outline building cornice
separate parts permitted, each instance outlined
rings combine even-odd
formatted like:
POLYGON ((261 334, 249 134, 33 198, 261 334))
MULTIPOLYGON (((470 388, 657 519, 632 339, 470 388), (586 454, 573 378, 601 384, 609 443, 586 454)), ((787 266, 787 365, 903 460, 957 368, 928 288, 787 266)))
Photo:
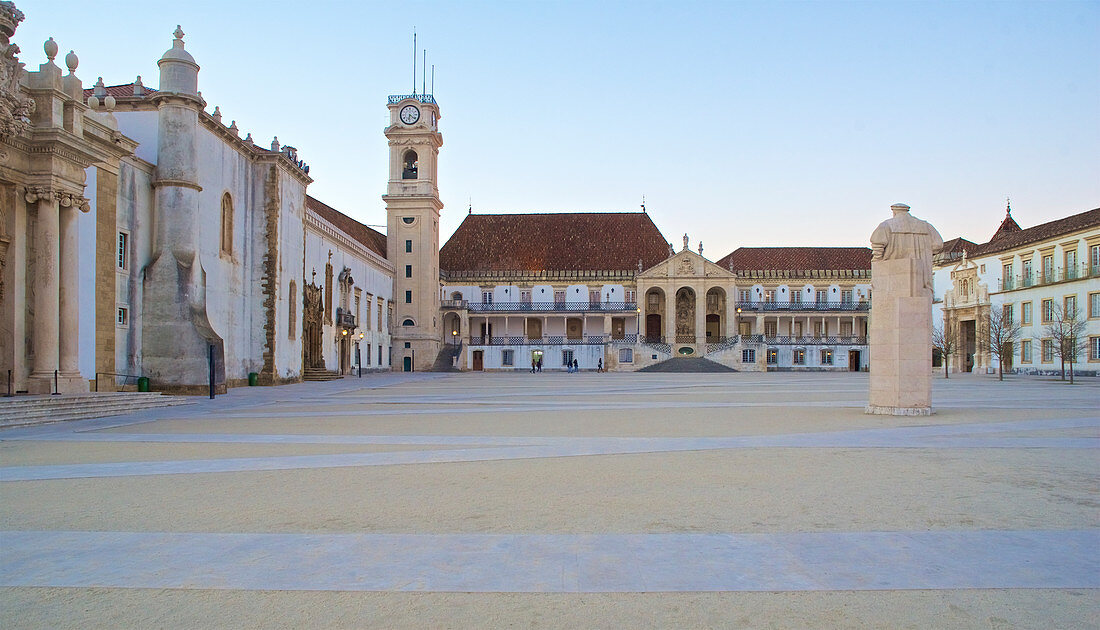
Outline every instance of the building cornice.
POLYGON ((351 237, 335 226, 306 208, 305 217, 305 227, 312 230, 320 235, 334 240, 366 263, 377 267, 391 274, 395 271, 394 265, 351 237))

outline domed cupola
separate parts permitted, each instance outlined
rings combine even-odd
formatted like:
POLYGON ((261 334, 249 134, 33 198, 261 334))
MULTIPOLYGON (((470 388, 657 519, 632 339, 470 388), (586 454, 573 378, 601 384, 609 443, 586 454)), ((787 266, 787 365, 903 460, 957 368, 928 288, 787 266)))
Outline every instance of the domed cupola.
POLYGON ((183 38, 184 33, 178 24, 174 34, 175 38, 172 43, 172 48, 165 52, 158 62, 160 70, 160 82, 159 91, 198 96, 197 75, 200 68, 191 55, 185 50, 183 38))

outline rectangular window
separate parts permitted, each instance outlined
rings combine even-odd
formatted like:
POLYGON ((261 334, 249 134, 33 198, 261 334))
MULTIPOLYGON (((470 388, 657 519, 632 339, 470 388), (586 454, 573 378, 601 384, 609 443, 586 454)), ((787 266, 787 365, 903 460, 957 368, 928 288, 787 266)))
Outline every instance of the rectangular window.
POLYGON ((412 292, 411 290, 407 290, 406 292, 405 290, 405 303, 407 304, 411 304, 412 302, 412 292))
POLYGON ((482 304, 491 304, 493 301, 493 295, 491 291, 482 291, 482 304))
POLYGON ((773 321, 766 321, 764 324, 764 333, 766 337, 777 337, 777 323, 773 321))
MULTIPOLYGON (((366 309, 363 321, 365 330, 370 330, 372 323, 372 307, 373 297, 369 294, 366 295, 365 306, 366 309)), ((370 354, 368 351, 368 357, 370 354)))
POLYGON ((820 354, 821 361, 821 365, 833 365, 833 349, 821 349, 820 354))
POLYGON ((1042 302, 1042 323, 1048 323, 1054 320, 1053 310, 1053 299, 1044 299, 1042 302))
POLYGON ((636 303, 636 291, 628 289, 624 291, 624 302, 629 303, 636 303))
POLYGON ((1054 343, 1052 339, 1042 339, 1042 356, 1041 358, 1042 362, 1047 363, 1053 362, 1054 348, 1054 343))
POLYGON ((531 304, 531 290, 520 290, 520 299, 521 303, 526 304, 531 304))
POLYGON ((1090 276, 1094 277, 1100 274, 1100 244, 1095 245, 1090 245, 1089 250, 1089 254, 1090 276))
POLYGON ((1032 325, 1032 302, 1023 302, 1021 311, 1022 313, 1022 325, 1032 325))
POLYGON ((1002 280, 1002 287, 1007 290, 1013 288, 1013 263, 1007 263, 1003 265, 1002 280))
POLYGON ((1064 296, 1064 306, 1063 311, 1065 319, 1075 319, 1077 316, 1077 306, 1076 295, 1064 296))
POLYGON ((117 255, 117 265, 118 269, 124 270, 128 268, 128 234, 125 232, 118 232, 117 255))
POLYGON ((117 313, 116 322, 118 326, 123 327, 128 326, 128 308, 124 307, 117 307, 117 313))
POLYGON ((849 337, 853 335, 852 322, 841 322, 840 335, 844 337, 849 337))
MULTIPOLYGON (((377 328, 379 332, 383 331, 383 312, 384 298, 378 298, 377 305, 377 328)), ((381 366, 381 359, 379 359, 379 363, 381 366)), ((390 307, 392 309, 392 303, 390 307)))
POLYGON ((1032 345, 1031 340, 1025 339, 1020 342, 1020 349, 1021 363, 1032 363, 1032 345))
POLYGON ((633 363, 633 349, 629 348, 620 348, 619 351, 619 363, 633 363))
POLYGON ((751 300, 751 291, 747 289, 741 289, 738 294, 739 296, 738 301, 741 303, 749 303, 751 300))
POLYGON ((805 365, 805 348, 795 348, 793 351, 792 363, 795 365, 805 365))
POLYGON ((1065 269, 1066 279, 1075 279, 1078 277, 1077 270, 1077 253, 1076 249, 1068 249, 1064 254, 1065 269))
POLYGON ((594 305, 600 303, 600 290, 589 290, 589 303, 594 305))
POLYGON ((849 305, 853 304, 854 298, 854 294, 852 289, 842 290, 842 304, 849 305))
POLYGON ((795 290, 790 292, 790 302, 793 304, 802 304, 802 294, 801 290, 795 290))
POLYGON ((1100 361, 1100 337, 1089 337, 1089 361, 1100 361))
POLYGON ((660 296, 656 293, 649 293, 647 296, 648 305, 651 310, 659 308, 659 298, 660 296))
POLYGON ((502 364, 505 366, 514 366, 514 351, 510 349, 506 349, 502 351, 502 364))
POLYGON ((1048 283, 1053 282, 1054 277, 1053 260, 1053 254, 1042 256, 1042 264, 1043 282, 1048 283))
POLYGON ((412 265, 405 265, 405 277, 408 278, 412 278, 412 265))
POLYGON ((405 240, 405 252, 407 253, 411 253, 412 251, 412 240, 405 240))
POLYGON ((765 303, 775 303, 775 290, 765 290, 764 299, 765 303))
POLYGON ((766 361, 768 365, 777 365, 777 356, 778 352, 776 348, 767 348, 766 361))
POLYGON ((985 264, 981 264, 980 266, 979 273, 981 274, 985 274, 986 272, 986 266, 985 264))
POLYGON ((570 366, 574 358, 574 350, 562 350, 562 364, 566 366, 570 366))
POLYGON ((563 305, 565 302, 565 290, 554 290, 554 301, 556 305, 563 305))
POLYGON ((828 298, 828 294, 827 290, 817 290, 815 294, 815 304, 823 304, 827 303, 828 298))
POLYGON ((742 349, 742 363, 756 363, 755 354, 755 349, 742 349))
POLYGON ((1014 320, 1014 304, 1005 304, 1002 309, 1002 319, 1004 324, 1009 325, 1013 324, 1014 320))
POLYGON ((1089 294, 1088 305, 1089 310, 1088 317, 1091 318, 1100 318, 1100 292, 1099 292, 1089 294))

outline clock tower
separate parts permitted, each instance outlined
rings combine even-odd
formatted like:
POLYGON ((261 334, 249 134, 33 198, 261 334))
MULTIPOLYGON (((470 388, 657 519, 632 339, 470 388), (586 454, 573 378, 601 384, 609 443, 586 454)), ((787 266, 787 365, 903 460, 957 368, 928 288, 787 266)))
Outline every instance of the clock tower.
POLYGON ((399 371, 427 371, 431 369, 441 348, 439 245, 439 216, 443 206, 439 197, 437 167, 442 138, 438 129, 439 111, 433 96, 426 94, 389 96, 390 121, 385 131, 389 147, 389 177, 387 191, 383 197, 387 211, 387 257, 394 266, 394 313, 391 332, 393 346, 392 369, 399 371))

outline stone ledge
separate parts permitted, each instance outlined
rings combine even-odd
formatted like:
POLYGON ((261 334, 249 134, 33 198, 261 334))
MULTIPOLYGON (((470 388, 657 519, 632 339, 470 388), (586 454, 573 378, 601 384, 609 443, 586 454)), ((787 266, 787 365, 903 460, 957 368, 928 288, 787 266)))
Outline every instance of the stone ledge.
POLYGON ((864 413, 874 415, 914 416, 928 416, 933 415, 934 411, 929 407, 901 407, 870 405, 870 404, 865 407, 864 413))

